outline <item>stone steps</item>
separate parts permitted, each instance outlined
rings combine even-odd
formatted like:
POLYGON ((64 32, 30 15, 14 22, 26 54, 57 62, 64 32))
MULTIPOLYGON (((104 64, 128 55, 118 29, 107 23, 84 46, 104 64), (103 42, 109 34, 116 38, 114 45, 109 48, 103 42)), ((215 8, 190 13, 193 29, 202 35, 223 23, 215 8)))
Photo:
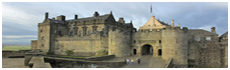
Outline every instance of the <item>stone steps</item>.
POLYGON ((29 62, 29 63, 30 68, 52 68, 50 64, 51 63, 45 63, 44 61, 44 57, 42 56, 33 56, 29 62))

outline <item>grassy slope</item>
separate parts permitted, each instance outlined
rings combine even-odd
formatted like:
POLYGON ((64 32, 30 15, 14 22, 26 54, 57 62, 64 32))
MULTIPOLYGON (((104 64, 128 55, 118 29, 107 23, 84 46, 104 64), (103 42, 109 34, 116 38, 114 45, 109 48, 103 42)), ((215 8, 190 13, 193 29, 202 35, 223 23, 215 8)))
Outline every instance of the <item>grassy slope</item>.
POLYGON ((30 50, 32 48, 29 46, 6 46, 1 48, 3 49, 1 50, 9 50, 13 51, 24 50, 30 50))

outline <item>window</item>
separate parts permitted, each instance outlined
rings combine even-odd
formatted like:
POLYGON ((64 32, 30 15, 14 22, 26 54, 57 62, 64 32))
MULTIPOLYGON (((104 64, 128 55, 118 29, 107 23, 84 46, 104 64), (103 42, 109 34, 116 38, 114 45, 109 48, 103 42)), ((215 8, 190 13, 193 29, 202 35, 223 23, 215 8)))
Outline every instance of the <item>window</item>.
POLYGON ((158 49, 158 56, 161 56, 162 54, 162 50, 160 49, 158 49))
POLYGON ((73 36, 73 31, 71 31, 69 35, 69 36, 73 36))
POLYGON ((75 29, 75 34, 79 33, 78 32, 78 27, 73 28, 75 29))
POLYGON ((41 32, 43 32, 42 28, 40 31, 41 32))
POLYGON ((200 41, 200 37, 195 37, 194 40, 198 42, 200 41))
POLYGON ((44 40, 44 36, 43 35, 41 39, 44 40))
POLYGON ((56 33, 56 30, 54 30, 54 33, 56 33))
POLYGON ((211 37, 206 37, 206 41, 211 41, 211 37))
POLYGON ((86 26, 82 27, 83 29, 83 36, 86 35, 87 31, 87 27, 86 26))
POLYGON ((44 47, 44 44, 40 45, 43 47, 44 47))
POLYGON ((58 33, 58 35, 61 35, 62 34, 60 30, 58 33))
POLYGON ((94 25, 93 27, 92 25, 92 30, 93 32, 97 31, 97 27, 99 26, 94 25))
POLYGON ((134 40, 134 43, 136 43, 136 40, 134 40))
POLYGON ((159 40, 159 43, 161 43, 161 40, 159 40))

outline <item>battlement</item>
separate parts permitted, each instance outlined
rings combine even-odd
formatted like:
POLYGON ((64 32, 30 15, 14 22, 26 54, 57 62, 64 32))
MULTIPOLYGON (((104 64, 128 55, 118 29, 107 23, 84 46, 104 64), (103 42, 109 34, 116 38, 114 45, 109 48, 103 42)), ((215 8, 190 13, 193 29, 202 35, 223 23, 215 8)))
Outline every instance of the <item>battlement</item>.
POLYGON ((181 31, 187 32, 189 30, 187 29, 189 28, 185 27, 180 28, 179 26, 175 27, 167 26, 168 27, 161 29, 164 30, 171 30, 178 31, 183 30, 181 31))

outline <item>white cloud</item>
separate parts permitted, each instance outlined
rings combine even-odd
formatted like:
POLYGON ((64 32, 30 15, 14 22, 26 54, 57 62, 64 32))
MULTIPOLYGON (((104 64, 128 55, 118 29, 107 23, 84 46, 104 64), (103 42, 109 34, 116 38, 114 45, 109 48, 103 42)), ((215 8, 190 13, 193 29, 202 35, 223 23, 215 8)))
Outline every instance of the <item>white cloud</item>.
POLYGON ((29 35, 22 35, 24 36, 16 35, 8 35, 6 36, 1 37, 4 38, 37 38, 37 36, 29 35))
MULTIPOLYGON (((18 26, 25 29, 35 30, 37 30, 33 27, 36 26, 38 22, 42 22, 37 19, 40 19, 39 16, 31 15, 33 14, 28 14, 25 12, 21 10, 7 5, 3 3, 2 6, 2 10, 3 8, 2 13, 2 19, 5 21, 14 23, 19 24, 22 26, 18 26)), ((12 23, 11 25, 13 25, 12 23)))
POLYGON ((206 26, 200 27, 197 29, 203 29, 209 31, 211 31, 211 27, 214 27, 209 25, 208 25, 206 26))

